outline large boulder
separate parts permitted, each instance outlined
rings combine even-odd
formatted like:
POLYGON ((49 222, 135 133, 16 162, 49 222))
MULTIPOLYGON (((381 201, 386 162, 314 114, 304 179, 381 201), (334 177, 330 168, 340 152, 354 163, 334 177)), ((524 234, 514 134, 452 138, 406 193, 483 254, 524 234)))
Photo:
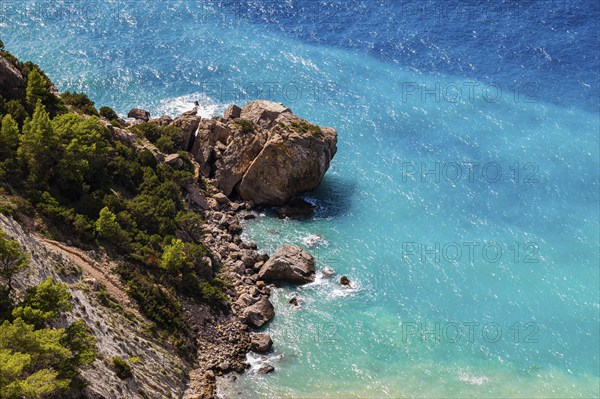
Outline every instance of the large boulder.
POLYGON ((233 119, 240 118, 242 109, 236 105, 234 104, 230 106, 229 106, 224 113, 224 118, 227 119, 233 119))
POLYGON ((288 244, 281 247, 261 268, 258 275, 261 280, 286 282, 297 284, 305 284, 315 281, 314 257, 297 245, 288 244))
POLYGON ((6 99, 20 99, 25 97, 26 91, 26 86, 24 78, 20 71, 11 63, 3 57, 0 57, 0 95, 6 99))
POLYGON ((147 111, 142 109, 136 108, 134 108, 129 111, 128 115, 128 118, 133 118, 140 121, 147 122, 150 120, 150 112, 147 111))
POLYGON ((273 343, 271 338, 268 334, 262 333, 258 333, 251 336, 251 350, 258 353, 263 353, 268 352, 271 348, 273 343))
POLYGON ((215 178, 215 186, 229 196, 234 192, 243 200, 251 201, 257 205, 284 205, 297 193, 314 190, 321 182, 337 149, 337 132, 331 128, 322 128, 306 121, 293 114, 290 109, 281 104, 262 100, 245 105, 239 112, 241 118, 230 119, 238 113, 233 107, 227 112, 227 118, 205 120, 200 124, 192 152, 200 165, 201 173, 206 177, 215 178))
POLYGON ((241 317, 244 322, 249 326, 253 328, 261 328, 264 324, 273 319, 275 315, 274 308, 268 298, 263 297, 253 304, 249 306, 242 311, 241 317))

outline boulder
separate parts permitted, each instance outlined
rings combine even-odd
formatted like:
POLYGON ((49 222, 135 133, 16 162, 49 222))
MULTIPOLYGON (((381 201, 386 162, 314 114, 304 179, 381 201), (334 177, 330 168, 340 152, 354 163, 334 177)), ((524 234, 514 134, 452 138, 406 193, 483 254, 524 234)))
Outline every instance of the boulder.
POLYGON ((26 93, 26 84, 23 76, 19 70, 10 62, 4 58, 0 56, 0 95, 6 99, 20 99, 25 97, 26 93))
MULTIPOLYGON (((214 178, 216 187, 229 197, 235 191, 243 201, 251 201, 257 205, 273 205, 282 206, 289 202, 296 194, 315 189, 321 182, 337 149, 337 132, 331 128, 323 128, 313 125, 293 114, 290 109, 281 104, 262 100, 246 104, 239 112, 241 118, 236 118, 238 110, 232 106, 223 119, 202 120, 198 127, 197 135, 191 150, 194 157, 199 164, 202 175, 208 178, 214 178)), ((307 209, 301 211, 306 213, 307 209)))
POLYGON ((287 133, 283 131, 274 133, 245 173, 237 189, 238 193, 243 200, 251 200, 258 205, 284 205, 297 193, 309 191, 316 189, 322 180, 336 151, 337 133, 332 129, 322 129, 323 136, 314 136, 310 134, 287 133))
POLYGON ((334 275, 335 273, 335 271, 333 269, 329 268, 325 268, 323 271, 323 276, 326 277, 330 277, 334 275))
POLYGON ((167 115, 160 116, 162 117, 151 119, 149 121, 150 123, 154 123, 162 127, 167 126, 173 122, 173 120, 171 117, 167 115))
POLYGON ((260 328, 266 323, 272 319, 275 315, 274 308, 268 298, 263 297, 255 303, 248 307, 244 309, 241 315, 242 320, 249 326, 253 328, 260 328))
POLYGON ((277 213, 278 217, 282 219, 286 218, 299 219, 310 217, 314 213, 315 206, 300 198, 294 197, 288 204, 284 206, 277 209, 277 213))
POLYGON ((205 197, 197 186, 193 185, 190 185, 186 188, 189 195, 189 200, 194 204, 205 210, 212 209, 205 197))
POLYGON ((346 276, 342 276, 340 279, 340 284, 343 286, 350 286, 350 282, 348 278, 346 276))
POLYGON ((128 118, 133 118, 137 120, 140 120, 144 122, 148 122, 150 119, 150 113, 147 111, 142 109, 136 108, 134 108, 129 111, 128 115, 128 118))
POLYGON ((197 116, 198 112, 198 108, 196 105, 192 110, 183 112, 181 115, 182 117, 197 116))
POLYGON ((115 137, 122 142, 127 144, 132 145, 135 143, 137 138, 136 135, 128 130, 123 129, 115 127, 113 127, 112 132, 113 132, 115 137))
POLYGON ((175 169, 177 170, 181 169, 184 165, 184 162, 179 154, 170 154, 165 157, 165 162, 166 164, 171 166, 175 169))
POLYGON ((229 106, 225 112, 224 113, 224 118, 227 119, 233 119, 240 118, 242 110, 241 108, 234 104, 230 106, 229 106))
POLYGON ((222 193, 216 193, 213 197, 217 202, 218 204, 222 205, 229 204, 230 202, 230 201, 227 196, 226 196, 222 193))
POLYGON ((259 368, 257 372, 259 374, 267 374, 272 372, 276 369, 271 365, 269 364, 265 364, 265 365, 259 368))
POLYGON ((313 282, 315 278, 314 259, 309 253, 296 245, 287 244, 283 246, 263 265, 258 274, 259 279, 263 280, 287 282, 297 284, 304 284, 313 282))
POLYGON ((258 353, 263 353, 268 352, 271 348, 273 343, 271 337, 267 334, 261 333, 251 335, 251 350, 258 353))
POLYGON ((292 305, 297 307, 298 305, 299 307, 299 303, 297 297, 292 297, 288 303, 292 305))

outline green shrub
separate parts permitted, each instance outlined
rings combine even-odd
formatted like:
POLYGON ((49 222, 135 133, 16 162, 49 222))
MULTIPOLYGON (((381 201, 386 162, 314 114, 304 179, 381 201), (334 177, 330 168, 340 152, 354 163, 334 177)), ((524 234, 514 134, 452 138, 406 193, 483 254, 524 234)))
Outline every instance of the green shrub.
POLYGON ((201 297, 206 300, 227 300, 227 296, 223 291, 223 283, 220 279, 215 279, 209 282, 201 282, 199 285, 199 289, 201 297))
POLYGON ((122 357, 118 356, 114 356, 112 359, 112 364, 116 375, 121 379, 127 379, 132 377, 133 375, 131 367, 122 357))
POLYGON ((253 132, 254 128, 254 125, 252 121, 245 119, 240 119, 235 123, 239 126, 242 133, 249 133, 253 132))
POLYGON ((291 126, 298 131, 303 133, 307 133, 307 132, 314 136, 320 135, 322 132, 321 128, 319 126, 311 124, 305 121, 300 121, 302 122, 291 122, 291 126))
POLYGON ((118 119, 118 114, 111 108, 107 106, 104 106, 99 109, 99 115, 111 121, 118 119))
POLYGON ((90 115, 98 116, 99 114, 95 107, 95 104, 86 94, 67 91, 63 93, 62 92, 61 97, 65 104, 73 106, 77 110, 85 114, 90 115))

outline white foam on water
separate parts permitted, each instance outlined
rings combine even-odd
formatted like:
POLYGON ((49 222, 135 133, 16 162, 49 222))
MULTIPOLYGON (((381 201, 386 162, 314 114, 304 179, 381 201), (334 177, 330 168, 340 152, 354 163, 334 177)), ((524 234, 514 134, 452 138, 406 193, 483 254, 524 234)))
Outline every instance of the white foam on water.
POLYGON ((250 365, 250 373, 257 373, 260 368, 266 365, 270 365, 274 366, 274 365, 285 356, 283 354, 275 355, 276 354, 264 355, 258 354, 254 352, 249 352, 246 356, 246 363, 250 365))
POLYGON ((161 101, 157 108, 156 113, 157 116, 166 115, 176 117, 180 115, 184 112, 192 110, 195 107, 194 102, 198 101, 199 105, 197 115, 205 118, 209 118, 218 115, 222 115, 228 104, 222 104, 214 101, 203 93, 192 93, 186 95, 168 99, 161 101))
POLYGON ((489 377, 488 377, 484 375, 478 376, 465 372, 461 371, 458 377, 459 381, 465 382, 472 385, 481 385, 485 384, 489 382, 489 377))
POLYGON ((307 247, 308 248, 313 248, 319 245, 323 246, 323 247, 327 248, 329 245, 328 241, 325 239, 319 234, 311 234, 309 235, 304 237, 302 240, 303 245, 307 247))

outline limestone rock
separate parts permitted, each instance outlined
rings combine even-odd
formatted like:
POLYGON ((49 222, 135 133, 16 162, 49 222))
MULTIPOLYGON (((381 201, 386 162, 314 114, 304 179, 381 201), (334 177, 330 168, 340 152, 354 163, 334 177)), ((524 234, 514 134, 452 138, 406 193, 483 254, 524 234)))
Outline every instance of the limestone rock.
POLYGON ((170 116, 166 115, 163 115, 163 116, 149 120, 150 123, 154 123, 162 127, 167 126, 173 122, 173 120, 170 116))
POLYGON ((242 110, 241 108, 234 104, 230 106, 229 106, 225 112, 224 114, 224 118, 227 119, 233 119, 240 118, 242 110))
POLYGON ((177 170, 181 169, 184 165, 184 162, 179 154, 170 154, 165 157, 165 162, 166 164, 171 166, 175 169, 177 170))
POLYGON ((147 111, 142 109, 136 108, 134 108, 129 111, 128 115, 128 118, 133 118, 137 120, 140 120, 144 122, 148 122, 150 119, 150 113, 147 111))
POLYGON ((274 308, 270 301, 266 297, 262 297, 259 301, 248 307, 242 312, 242 320, 249 326, 255 328, 260 328, 266 323, 272 319, 275 315, 274 308))
POLYGON ((315 278, 314 259, 310 254, 298 246, 289 244, 283 246, 263 265, 257 276, 262 280, 279 281, 300 284, 304 284, 313 282, 315 278))
POLYGON ((205 197, 201 192, 198 187, 194 186, 195 185, 191 185, 186 188, 188 189, 187 190, 189 195, 189 200, 194 204, 205 210, 211 209, 211 207, 209 203, 205 197))
POLYGON ((262 333, 253 334, 251 338, 251 348, 254 352, 261 353, 265 353, 271 349, 273 343, 271 338, 268 334, 262 333))
POLYGON ((320 184, 337 150, 337 132, 331 128, 323 128, 313 125, 293 114, 290 109, 281 104, 262 100, 258 100, 241 107, 240 118, 234 118, 238 111, 232 105, 223 119, 202 120, 198 127, 197 135, 191 150, 203 176, 209 178, 214 178, 216 187, 229 197, 235 191, 243 201, 251 201, 257 205, 284 205, 298 193, 313 190, 320 184))
POLYGON ((182 144, 180 149, 186 151, 188 150, 190 143, 192 137, 194 137, 202 119, 202 118, 198 116, 190 115, 185 116, 185 114, 180 117, 173 120, 172 125, 181 129, 183 136, 182 144))
POLYGON ((244 106, 241 110, 240 118, 252 121, 257 124, 261 125, 272 126, 281 113, 291 113, 291 110, 282 104, 263 100, 256 100, 244 106))

